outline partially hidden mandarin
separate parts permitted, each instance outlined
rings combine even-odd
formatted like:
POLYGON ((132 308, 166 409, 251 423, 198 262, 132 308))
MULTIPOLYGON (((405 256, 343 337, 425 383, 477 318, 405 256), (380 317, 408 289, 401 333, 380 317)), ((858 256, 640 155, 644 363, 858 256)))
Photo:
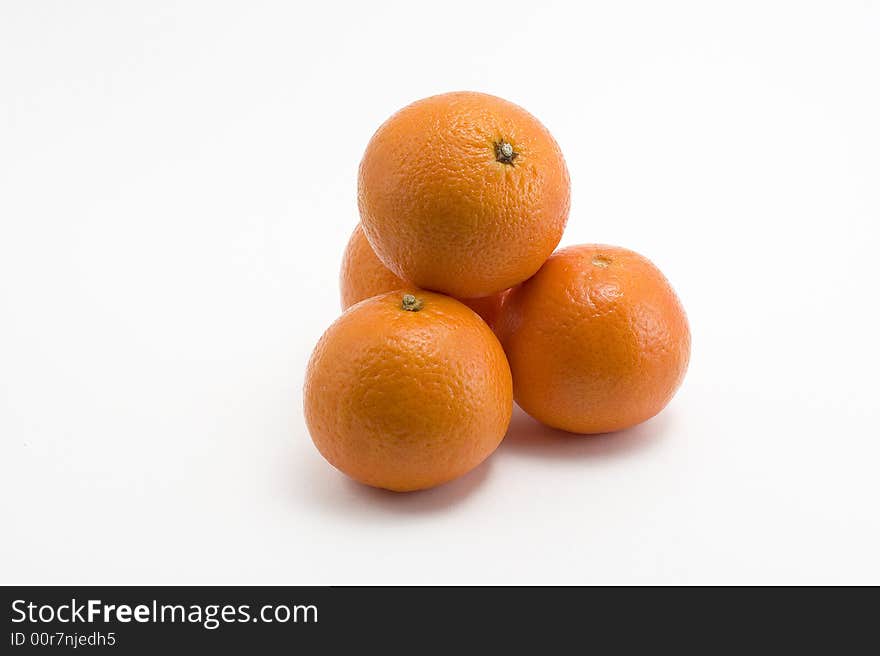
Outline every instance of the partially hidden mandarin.
MULTIPOLYGON (((359 301, 390 291, 411 288, 413 285, 394 274, 378 259, 364 234, 362 227, 359 223, 354 230, 345 249, 340 274, 340 287, 342 310, 347 309, 359 301)), ((470 299, 458 299, 479 314, 490 327, 494 325, 500 312, 506 290, 486 297, 470 299)))

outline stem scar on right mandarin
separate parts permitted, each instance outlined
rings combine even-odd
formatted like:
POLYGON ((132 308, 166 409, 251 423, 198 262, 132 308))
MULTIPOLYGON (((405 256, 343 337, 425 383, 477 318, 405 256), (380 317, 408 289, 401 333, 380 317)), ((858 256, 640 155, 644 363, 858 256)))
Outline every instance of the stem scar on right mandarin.
POLYGON ((411 294, 404 294, 402 298, 401 308, 406 311, 415 312, 419 311, 424 305, 423 301, 411 294))

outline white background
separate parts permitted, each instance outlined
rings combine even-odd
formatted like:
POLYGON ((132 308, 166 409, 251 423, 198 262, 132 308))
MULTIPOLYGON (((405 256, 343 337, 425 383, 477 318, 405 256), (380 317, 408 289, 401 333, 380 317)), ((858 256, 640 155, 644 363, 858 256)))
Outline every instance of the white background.
POLYGON ((598 3, 487 2, 393 3, 6 2, 0 10, 0 583, 880 583, 880 485, 878 255, 880 204, 880 9, 877 2, 598 3), (488 91, 522 104, 554 133, 566 156, 573 184, 572 211, 563 243, 602 242, 627 246, 650 257, 675 285, 691 318, 694 351, 685 384, 665 412, 638 428, 610 436, 577 438, 542 428, 517 411, 508 437, 488 463, 457 482, 423 494, 395 495, 352 484, 320 458, 304 427, 300 395, 306 361, 318 337, 337 315, 339 258, 356 220, 356 165, 373 130, 396 109, 425 95, 460 89, 488 91))

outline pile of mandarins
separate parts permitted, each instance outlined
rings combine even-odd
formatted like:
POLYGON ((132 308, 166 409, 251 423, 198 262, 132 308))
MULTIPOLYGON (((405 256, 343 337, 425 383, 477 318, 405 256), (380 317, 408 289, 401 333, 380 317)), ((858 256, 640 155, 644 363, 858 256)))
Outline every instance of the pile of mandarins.
POLYGON ((625 248, 590 244, 555 251, 567 221, 570 202, 569 176, 560 148, 545 127, 519 106, 488 94, 461 92, 433 96, 407 106, 388 119, 370 140, 359 169, 358 199, 361 221, 351 236, 341 265, 342 315, 322 336, 309 362, 304 389, 305 418, 315 445, 331 464, 363 484, 399 491, 424 489, 447 482, 475 468, 499 446, 509 426, 514 398, 525 412, 549 426, 574 433, 589 434, 621 430, 647 420, 665 407, 682 381, 689 360, 690 334, 684 310, 664 275, 646 258, 625 248))

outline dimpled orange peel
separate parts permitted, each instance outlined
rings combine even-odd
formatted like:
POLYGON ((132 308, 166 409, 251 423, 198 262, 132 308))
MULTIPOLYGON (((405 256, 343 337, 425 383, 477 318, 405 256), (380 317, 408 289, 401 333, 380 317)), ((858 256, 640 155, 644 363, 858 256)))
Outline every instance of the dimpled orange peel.
POLYGON ((497 97, 477 92, 456 92, 429 97, 405 107, 388 119, 371 138, 359 168, 358 201, 364 231, 377 256, 391 272, 421 288, 439 291, 460 298, 483 297, 506 290, 534 274, 558 244, 567 220, 570 198, 568 173, 560 148, 545 127, 521 107, 497 97))
POLYGON ((508 427, 512 411, 512 384, 509 366, 499 342, 486 323, 464 304, 444 295, 413 289, 391 292, 367 299, 351 307, 323 334, 308 363, 304 389, 304 410, 308 429, 317 448, 331 464, 360 483, 396 491, 410 491, 433 487, 461 476, 479 465, 499 445, 508 427))
POLYGON ((683 380, 690 358, 690 331, 685 313, 669 282, 651 262, 633 251, 613 246, 584 245, 565 248, 554 254, 535 276, 509 294, 495 329, 507 353, 513 376, 516 401, 529 415, 550 426, 575 433, 600 433, 628 428, 655 415, 666 406, 683 380))

